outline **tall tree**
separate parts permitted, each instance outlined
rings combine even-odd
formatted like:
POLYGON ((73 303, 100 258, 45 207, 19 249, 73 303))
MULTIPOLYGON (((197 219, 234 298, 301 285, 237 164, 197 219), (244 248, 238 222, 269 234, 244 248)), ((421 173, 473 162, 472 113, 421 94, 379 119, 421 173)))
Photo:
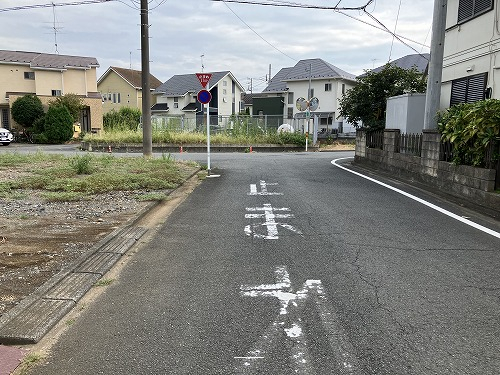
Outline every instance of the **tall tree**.
POLYGON ((352 123, 355 127, 369 131, 373 131, 385 128, 385 122, 387 98, 400 95, 407 93, 424 93, 426 90, 426 77, 415 68, 409 69, 404 69, 388 63, 380 72, 367 71, 364 75, 357 77, 357 85, 345 93, 340 100, 340 108, 339 115, 344 117, 348 122, 352 123))

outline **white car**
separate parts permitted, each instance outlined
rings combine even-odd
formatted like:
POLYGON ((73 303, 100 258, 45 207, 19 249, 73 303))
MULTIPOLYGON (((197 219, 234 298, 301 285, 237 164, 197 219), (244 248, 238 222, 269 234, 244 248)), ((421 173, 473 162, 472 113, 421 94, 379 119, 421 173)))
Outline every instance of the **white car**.
POLYGON ((12 141, 13 139, 13 135, 9 130, 4 128, 0 128, 0 144, 5 146, 9 145, 12 141))

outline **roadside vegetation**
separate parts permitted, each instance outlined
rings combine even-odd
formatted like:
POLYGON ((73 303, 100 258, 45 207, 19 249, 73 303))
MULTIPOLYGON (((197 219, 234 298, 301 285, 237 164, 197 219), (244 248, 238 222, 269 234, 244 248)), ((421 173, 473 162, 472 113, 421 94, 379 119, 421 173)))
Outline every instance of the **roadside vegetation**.
POLYGON ((490 168, 495 168, 500 158, 500 100, 494 99, 489 99, 470 103, 463 103, 455 105, 444 111, 438 114, 438 127, 443 141, 450 142, 453 146, 453 163, 459 165, 469 165, 490 168))
MULTIPOLYGON (((297 133, 277 133, 276 128, 272 127, 266 130, 256 124, 249 116, 241 115, 232 119, 233 125, 231 129, 219 130, 211 129, 211 144, 241 145, 264 144, 292 144, 305 146, 305 135, 297 133)), ((103 132, 96 134, 86 134, 82 137, 82 141, 97 143, 116 144, 142 144, 143 134, 140 125, 141 112, 137 109, 123 107, 118 111, 112 111, 105 114, 103 118, 103 132)), ((174 144, 178 145, 197 144, 206 144, 207 136, 205 126, 193 131, 183 131, 181 123, 181 119, 171 118, 166 123, 159 126, 152 124, 152 143, 157 144, 174 144)))
MULTIPOLYGON (((288 144, 305 145, 305 135, 296 133, 287 133, 277 134, 276 131, 260 134, 236 134, 228 132, 223 132, 215 134, 211 134, 210 140, 211 144, 241 145, 264 144, 288 144)), ((152 131, 152 142, 156 144, 176 144, 180 145, 193 144, 206 144, 207 136, 205 132, 181 132, 164 129, 157 129, 152 131)), ((83 141, 112 144, 127 144, 142 143, 143 135, 141 130, 108 130, 100 134, 87 134, 83 137, 83 141)))
POLYGON ((42 153, 28 154, 7 153, 0 156, 0 199, 19 199, 35 190, 43 198, 48 201, 68 201, 83 200, 92 195, 117 191, 128 191, 137 192, 137 200, 161 200, 167 196, 161 191, 175 188, 183 183, 186 179, 200 168, 197 164, 176 161, 167 154, 159 158, 149 158, 131 157, 121 158, 110 155, 95 156, 91 154, 77 155, 70 157, 42 153))

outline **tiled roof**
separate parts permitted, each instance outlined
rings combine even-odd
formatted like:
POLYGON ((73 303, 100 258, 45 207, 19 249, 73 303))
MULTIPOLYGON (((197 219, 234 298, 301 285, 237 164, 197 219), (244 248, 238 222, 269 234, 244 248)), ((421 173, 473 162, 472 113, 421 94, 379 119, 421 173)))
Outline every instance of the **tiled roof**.
MULTIPOLYGON (((117 67, 110 67, 106 73, 98 80, 98 84, 111 70, 120 76, 132 86, 137 89, 142 89, 142 72, 137 70, 123 68, 117 67)), ((151 74, 150 75, 149 83, 152 90, 153 90, 160 86, 163 83, 151 74)))
POLYGON ((197 105, 196 103, 190 103, 183 108, 181 109, 184 111, 196 111, 198 110, 197 105))
MULTIPOLYGON (((425 53, 423 54, 414 54, 405 56, 390 62, 389 64, 397 66, 404 69, 410 69, 414 67, 421 73, 426 73, 430 58, 430 54, 425 53)), ((375 73, 380 72, 384 68, 386 64, 385 64, 370 71, 375 73)))
POLYGON ((169 108, 167 103, 155 103, 151 108, 151 110, 152 112, 157 111, 168 111, 169 109, 169 108))
POLYGON ((287 87, 285 80, 289 71, 293 68, 290 67, 288 68, 283 68, 269 81, 268 86, 262 91, 264 92, 273 91, 282 92, 286 91, 286 87, 287 87))
POLYGON ((355 75, 349 73, 321 59, 318 58, 314 59, 309 59, 301 60, 293 67, 281 69, 271 80, 268 86, 262 92, 277 91, 285 91, 287 86, 285 82, 290 81, 308 80, 309 78, 314 79, 342 78, 348 80, 355 81, 355 75))
POLYGON ((50 54, 34 52, 0 50, 0 63, 8 63, 25 64, 34 69, 38 68, 41 69, 55 69, 80 68, 88 69, 92 67, 99 67, 99 64, 96 58, 92 57, 70 56, 66 55, 50 54))
MULTIPOLYGON (((201 90, 201 85, 196 75, 197 74, 184 74, 182 75, 176 75, 171 78, 164 83, 157 87, 153 94, 162 94, 168 96, 182 96, 189 92, 197 92, 201 90)), ((223 78, 231 72, 227 71, 223 71, 221 72, 213 72, 209 84, 210 87, 212 87, 216 84, 223 78)))

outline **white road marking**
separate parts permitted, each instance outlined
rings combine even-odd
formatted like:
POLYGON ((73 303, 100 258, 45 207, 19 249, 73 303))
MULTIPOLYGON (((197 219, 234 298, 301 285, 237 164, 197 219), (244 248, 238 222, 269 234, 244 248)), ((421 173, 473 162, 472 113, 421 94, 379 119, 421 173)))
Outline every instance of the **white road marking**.
POLYGON ((255 213, 245 214, 245 218, 264 218, 264 223, 246 225, 244 230, 247 235, 262 239, 273 240, 279 239, 278 232, 278 227, 282 227, 298 234, 302 234, 299 230, 289 224, 278 222, 274 219, 281 219, 294 218, 294 214, 283 213, 275 213, 276 211, 281 212, 289 212, 290 208, 275 208, 270 205, 272 204, 266 204, 262 207, 246 208, 247 211, 252 212, 257 212, 261 211, 264 213, 255 213), (267 234, 261 234, 257 229, 260 227, 266 227, 267 234))
POLYGON ((255 184, 250 184, 250 193, 247 194, 250 195, 260 195, 264 196, 271 195, 283 195, 283 193, 277 192, 268 192, 267 187, 268 186, 275 185, 279 185, 276 183, 267 183, 263 180, 261 180, 260 183, 260 191, 261 192, 257 191, 257 185, 255 184))
POLYGON ((455 214, 449 211, 424 200, 413 195, 401 190, 362 174, 347 168, 336 163, 339 161, 347 159, 351 159, 353 157, 348 157, 344 158, 335 159, 330 162, 337 167, 361 177, 394 191, 418 202, 425 205, 430 208, 472 227, 500 239, 500 233, 483 226, 465 218, 455 214))
POLYGON ((322 284, 320 280, 307 280, 299 291, 292 293, 291 284, 288 272, 285 266, 278 266, 275 270, 276 283, 272 284, 250 285, 240 285, 240 295, 250 297, 273 297, 278 299, 280 303, 280 311, 276 319, 270 325, 248 353, 243 357, 235 357, 238 362, 236 368, 236 374, 255 374, 259 373, 269 353, 284 332, 290 348, 290 359, 295 373, 304 374, 315 373, 310 365, 310 355, 302 324, 302 316, 307 298, 313 298, 318 310, 322 324, 329 336, 328 340, 334 353, 338 367, 343 374, 358 374, 358 366, 356 358, 352 355, 353 349, 346 338, 333 312, 327 308, 327 300, 322 284), (252 361, 248 361, 250 357, 252 361))

